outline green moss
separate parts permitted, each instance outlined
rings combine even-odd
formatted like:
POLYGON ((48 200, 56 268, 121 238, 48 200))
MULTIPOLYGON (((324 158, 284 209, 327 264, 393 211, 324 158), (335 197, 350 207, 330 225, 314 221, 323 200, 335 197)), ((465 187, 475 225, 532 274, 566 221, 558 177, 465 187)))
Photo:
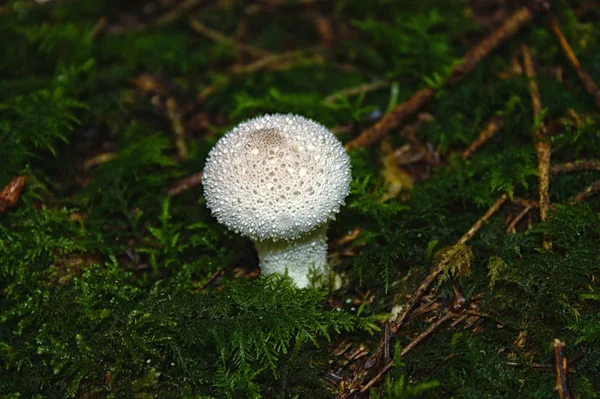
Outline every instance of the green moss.
MULTIPOLYGON (((80 2, 67 0, 45 3, 14 1, 0 10, 0 189, 18 174, 27 177, 26 186, 17 204, 0 214, 0 397, 53 398, 78 397, 280 397, 307 398, 336 396, 331 378, 353 374, 356 362, 337 370, 341 358, 332 351, 343 341, 374 348, 381 337, 382 320, 418 286, 427 272, 503 193, 532 200, 538 197, 537 159, 533 145, 535 127, 526 77, 504 75, 527 42, 536 58, 544 121, 549 125, 553 164, 599 157, 600 143, 598 112, 541 16, 485 58, 469 76, 451 88, 443 85, 452 67, 485 33, 489 15, 477 2, 434 0, 419 1, 257 2, 80 2), (424 86, 440 90, 421 111, 415 137, 442 161, 437 166, 421 160, 400 167, 416 181, 413 190, 383 201, 389 189, 380 173, 383 164, 378 146, 351 151, 354 181, 347 204, 330 228, 331 263, 345 280, 339 291, 298 290, 284 276, 253 278, 258 264, 253 244, 218 225, 205 206, 200 185, 174 196, 168 192, 182 178, 200 171, 209 149, 223 133, 246 118, 268 112, 297 112, 337 129, 342 142, 350 140, 424 86), (494 114, 504 117, 504 128, 466 160, 460 156, 494 114), (186 135, 188 158, 182 157, 174 140, 174 119, 165 104, 173 98, 186 135), (213 40, 195 31, 189 21, 196 20, 234 40, 213 40), (236 41, 285 58, 257 58, 236 41), (355 240, 339 247, 339 238, 357 229, 355 240), (346 90, 374 83, 376 88, 359 93, 346 90)), ((513 234, 507 234, 507 218, 523 208, 507 202, 469 241, 469 273, 447 273, 435 283, 438 304, 446 307, 455 286, 468 298, 479 294, 478 309, 486 315, 475 329, 445 324, 401 359, 398 351, 429 326, 433 314, 408 319, 391 341, 396 349, 394 370, 371 389, 372 397, 475 398, 519 397, 542 398, 553 397, 552 339, 565 340, 574 369, 569 381, 577 397, 597 398, 600 391, 600 219, 597 193, 574 205, 570 199, 600 178, 598 170, 552 175, 550 187, 551 211, 542 224, 535 208, 513 234), (542 249, 543 236, 552 239, 552 250, 542 249)), ((600 11, 595 5, 583 15, 575 12, 582 2, 562 0, 553 5, 568 41, 593 80, 600 83, 600 32, 594 22, 600 11)), ((415 150, 415 145, 400 127, 387 134, 394 149, 415 150)))

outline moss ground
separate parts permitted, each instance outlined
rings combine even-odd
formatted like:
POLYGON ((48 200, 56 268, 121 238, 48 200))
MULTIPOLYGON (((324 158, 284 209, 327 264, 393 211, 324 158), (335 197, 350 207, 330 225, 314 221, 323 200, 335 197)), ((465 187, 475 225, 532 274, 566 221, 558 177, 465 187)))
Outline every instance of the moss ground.
MULTIPOLYGON (((212 1, 11 0, 0 5, 0 188, 25 182, 21 193, 0 193, 0 396, 4 398, 201 398, 218 397, 289 398, 348 397, 386 366, 386 358, 367 368, 365 364, 381 341, 394 363, 393 370, 353 397, 419 398, 557 398, 553 339, 564 341, 569 364, 568 385, 577 398, 600 398, 600 145, 599 110, 566 57, 539 2, 466 0, 212 1), (352 148, 353 179, 351 196, 329 232, 330 264, 339 283, 329 289, 296 289, 285 276, 258 277, 258 263, 252 243, 217 224, 205 206, 199 177, 208 151, 222 134, 249 117, 271 112, 294 112, 320 121, 347 144, 384 117, 394 120, 395 110, 420 89, 434 88, 435 97, 375 143, 352 148), (467 53, 522 5, 532 6, 533 17, 458 82, 449 85, 453 70, 467 53), (549 210, 545 220, 539 219, 540 176, 549 171, 549 210), (490 139, 466 157, 462 154, 494 119, 502 124, 490 139), (539 169, 536 148, 541 140, 551 152, 551 168, 539 169), (505 199, 466 242, 460 239, 500 198, 505 199), (533 55, 535 77, 527 77, 521 64, 524 43, 533 55), (530 82, 538 85, 541 110, 532 109, 530 82), (413 340, 445 316, 444 322, 413 348, 413 340), (409 311, 401 326, 389 319, 402 306, 409 311)), ((549 5, 584 72, 600 83, 600 6, 594 1, 560 0, 549 5)))

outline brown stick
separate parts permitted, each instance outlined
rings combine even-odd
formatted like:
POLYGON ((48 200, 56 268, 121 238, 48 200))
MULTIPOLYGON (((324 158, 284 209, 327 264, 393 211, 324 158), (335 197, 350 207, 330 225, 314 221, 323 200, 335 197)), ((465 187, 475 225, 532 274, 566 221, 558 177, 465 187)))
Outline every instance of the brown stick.
POLYGON ((596 106, 600 109, 600 92, 597 86, 589 74, 584 71, 580 63, 566 39, 559 26, 557 19, 553 14, 549 18, 549 24, 552 31, 556 37, 566 57, 580 79, 585 89, 594 99, 596 106))
MULTIPOLYGON (((417 288, 406 304, 399 313, 396 319, 390 325, 390 333, 395 334, 399 329, 411 310, 420 299, 441 272, 448 267, 448 261, 453 260, 449 257, 447 262, 439 262, 429 273, 417 288)), ((340 392, 336 398, 339 399, 345 399, 362 386, 363 382, 369 377, 369 368, 376 364, 383 355, 385 345, 384 338, 379 342, 375 351, 365 362, 361 370, 354 375, 352 381, 343 381, 340 385, 340 392)), ((455 245, 463 245, 471 238, 472 238, 485 222, 498 210, 508 197, 507 194, 502 194, 499 198, 485 214, 459 239, 455 245)))
POLYGON ((600 171, 600 160, 581 160, 577 161, 569 162, 555 165, 551 167, 550 172, 553 174, 565 173, 582 170, 596 170, 600 171))
POLYGON ((553 345, 554 357, 555 361, 556 383, 555 389, 557 392, 560 399, 575 399, 575 397, 570 390, 568 382, 568 362, 566 354, 566 344, 558 339, 555 339, 553 345))
MULTIPOLYGON (((414 339, 402 350, 401 354, 401 358, 403 357, 421 342, 432 334, 443 324, 447 321, 451 319, 456 315, 450 312, 446 312, 443 316, 430 325, 426 330, 421 333, 414 339)), ((364 393, 368 391, 370 387, 376 383, 385 373, 391 369, 393 365, 393 361, 390 361, 366 384, 360 389, 360 392, 364 393)), ((466 314, 464 317, 466 318, 466 314)))
POLYGON ((465 160, 474 152, 482 146, 494 136, 504 125, 504 118, 498 115, 494 115, 488 122, 477 138, 470 144, 468 148, 463 151, 462 156, 463 160, 465 160))
MULTIPOLYGON (((456 84, 466 76, 492 51, 508 38, 515 34, 519 28, 532 19, 533 15, 529 8, 523 7, 513 13, 504 23, 465 54, 461 63, 454 68, 447 82, 451 86, 456 84)), ((416 112, 435 96, 436 90, 431 88, 427 88, 419 91, 406 101, 396 107, 373 126, 365 130, 358 137, 347 144, 346 149, 352 149, 371 145, 393 129, 404 123, 406 119, 416 112)))
POLYGON ((519 222, 532 208, 531 206, 526 206, 510 223, 506 231, 507 234, 516 232, 516 226, 519 222))
POLYGON ((600 192, 600 180, 597 180, 586 188, 586 189, 575 196, 571 201, 571 203, 577 203, 582 201, 586 198, 591 196, 597 192, 600 192))
POLYGON ((457 242, 457 245, 464 244, 473 237, 476 233, 481 227, 492 215, 496 213, 509 196, 506 193, 502 194, 488 210, 457 242))
MULTIPOLYGON (((529 86, 534 120, 537 124, 534 134, 534 145, 538 161, 538 168, 540 217, 541 221, 545 221, 547 216, 549 205, 549 175, 551 151, 551 145, 547 138, 547 131, 542 121, 538 120, 541 116, 542 108, 539 90, 536 80, 536 75, 532 56, 528 46, 524 44, 522 46, 523 62, 526 75, 529 80, 529 86)), ((548 236, 544 235, 543 242, 544 249, 551 249, 551 242, 548 236)))
POLYGON ((166 105, 168 117, 171 123, 172 128, 175 136, 175 144, 179 157, 184 160, 188 158, 188 150, 185 138, 186 135, 182 120, 181 115, 178 109, 177 103, 175 99, 170 96, 166 101, 166 105))
POLYGON ((228 44, 234 47, 237 51, 245 53, 253 57, 259 58, 272 55, 272 53, 257 47, 239 42, 221 33, 206 26, 198 20, 191 20, 190 25, 193 30, 207 37, 216 42, 221 43, 228 44))
POLYGON ((172 197, 180 194, 195 186, 200 185, 202 181, 202 172, 198 172, 194 174, 186 177, 180 180, 173 185, 168 191, 168 195, 172 197))
POLYGON ((385 87, 389 85, 389 83, 384 81, 377 81, 369 83, 364 83, 360 85, 353 87, 347 88, 334 93, 330 95, 325 98, 325 102, 330 103, 335 103, 339 98, 357 95, 374 91, 385 87))

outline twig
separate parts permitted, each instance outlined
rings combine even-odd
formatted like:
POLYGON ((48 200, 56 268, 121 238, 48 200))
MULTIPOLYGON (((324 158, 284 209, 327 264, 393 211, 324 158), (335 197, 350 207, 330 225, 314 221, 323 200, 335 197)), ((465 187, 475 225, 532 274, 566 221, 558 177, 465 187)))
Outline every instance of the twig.
POLYGON ((600 160, 581 160, 577 161, 569 162, 555 165, 550 168, 550 172, 553 174, 565 173, 582 170, 596 170, 600 171, 600 160))
POLYGON ((579 77, 585 89, 594 99, 596 106, 600 109, 600 92, 597 86, 589 74, 584 71, 579 61, 575 55, 571 47, 567 41, 558 24, 558 22, 555 16, 551 15, 549 19, 550 28, 556 37, 569 62, 579 77))
POLYGON ((555 389, 557 392, 560 399, 576 399, 569 387, 568 380, 568 362, 566 354, 566 344, 558 339, 555 339, 553 345, 554 357, 555 361, 556 383, 555 389))
POLYGON ((481 227, 492 215, 496 213, 509 196, 506 193, 502 194, 488 210, 462 237, 458 240, 457 245, 464 244, 474 236, 481 227))
POLYGON ((84 170, 88 170, 92 168, 103 164, 110 161, 115 158, 119 155, 115 152, 103 152, 87 159, 84 161, 83 166, 84 170))
MULTIPOLYGON (((447 257, 445 262, 439 262, 428 274, 417 288, 411 297, 395 319, 390 325, 390 333, 395 334, 399 329, 411 310, 419 301, 428 288, 435 280, 440 273, 448 267, 448 263, 452 261, 453 257, 447 257)), ((366 359, 361 370, 354 375, 351 381, 344 380, 340 384, 340 392, 336 399, 346 399, 356 390, 362 387, 363 382, 369 377, 369 368, 378 362, 383 356, 385 345, 385 340, 381 339, 374 353, 366 359)), ((485 222, 498 210, 508 197, 508 194, 502 194, 487 212, 459 239, 455 245, 463 245, 471 238, 472 238, 485 222)))
MULTIPOLYGON (((456 315, 448 311, 444 315, 429 326, 426 330, 421 333, 414 339, 405 347, 403 349, 401 353, 401 357, 403 357, 421 342, 432 334, 443 324, 447 321, 453 318, 456 315)), ((360 392, 363 393, 367 392, 370 388, 373 385, 388 371, 393 367, 393 361, 390 361, 366 384, 360 389, 360 392)), ((466 316, 460 316, 465 318, 466 316)))
POLYGON ((157 19, 157 24, 162 25, 173 22, 178 17, 185 11, 198 5, 203 1, 200 0, 185 0, 178 2, 175 7, 157 19))
POLYGON ((198 172, 194 174, 186 177, 180 180, 173 185, 168 191, 168 195, 172 197, 180 194, 195 186, 200 185, 202 181, 202 172, 198 172))
POLYGON ((463 151, 462 156, 463 160, 466 160, 469 156, 483 145, 497 133, 504 125, 504 118, 498 115, 494 115, 489 121, 479 135, 476 140, 474 140, 468 148, 463 151))
POLYGON ((206 26, 198 20, 195 19, 190 21, 190 25, 193 30, 219 43, 231 45, 239 52, 245 53, 253 57, 260 58, 272 55, 272 53, 257 47, 239 42, 221 33, 206 26))
MULTIPOLYGON (((508 38, 515 34, 519 28, 532 19, 533 13, 525 6, 516 11, 498 28, 470 50, 463 58, 462 62, 454 68, 447 82, 451 86, 456 84, 466 76, 492 51, 508 38)), ((358 137, 347 144, 345 148, 350 149, 369 146, 378 140, 390 131, 403 123, 409 117, 421 108, 436 95, 436 90, 432 88, 427 88, 419 91, 406 101, 395 108, 374 125, 361 133, 358 137)))
POLYGON ((93 41, 104 29, 107 25, 108 21, 106 17, 104 16, 99 19, 90 32, 88 36, 88 41, 93 41))
MULTIPOLYGON (((526 75, 529 81, 529 85, 534 121, 536 124, 534 135, 534 145, 538 161, 539 198, 540 210, 540 217, 541 221, 545 221, 547 216, 549 205, 549 175, 551 151, 551 146, 547 136, 547 132, 543 122, 538 119, 541 118, 542 110, 540 95, 536 80, 536 75, 533 63, 533 59, 528 46, 524 44, 522 46, 523 62, 526 75)), ((551 242, 548 236, 544 234, 543 241, 543 245, 545 249, 551 249, 551 242)))
POLYGON ((335 103, 339 98, 357 95, 374 91, 387 86, 389 83, 382 81, 375 81, 377 82, 365 83, 358 86, 347 88, 334 93, 330 95, 325 98, 325 102, 330 103, 335 103))
POLYGON ((192 292, 196 293, 204 291, 208 286, 224 274, 224 270, 218 270, 212 274, 203 285, 199 287, 195 290, 192 292))
POLYGON ((598 192, 600 192, 600 180, 597 180, 581 192, 574 197, 571 201, 572 204, 577 203, 582 201, 586 198, 598 192))
POLYGON ((507 235, 508 234, 516 232, 516 226, 519 222, 532 208, 532 206, 528 205, 512 220, 506 230, 507 235))
POLYGON ((270 54, 246 65, 235 65, 228 70, 228 74, 223 76, 219 81, 203 89, 198 96, 200 100, 206 99, 221 87, 230 82, 233 76, 253 73, 259 70, 265 69, 274 70, 280 70, 288 66, 302 57, 306 53, 314 53, 306 60, 311 59, 318 61, 323 60, 318 53, 324 46, 317 46, 303 50, 294 50, 278 54, 270 54))
POLYGON ((16 205, 19 199, 25 184, 25 180, 26 180, 24 176, 17 176, 10 181, 0 192, 0 213, 2 213, 7 209, 16 205))
POLYGON ((169 97, 166 102, 167 114, 171 124, 175 137, 175 144, 179 157, 184 160, 188 158, 188 150, 187 145, 185 139, 185 131, 176 101, 173 97, 169 97))

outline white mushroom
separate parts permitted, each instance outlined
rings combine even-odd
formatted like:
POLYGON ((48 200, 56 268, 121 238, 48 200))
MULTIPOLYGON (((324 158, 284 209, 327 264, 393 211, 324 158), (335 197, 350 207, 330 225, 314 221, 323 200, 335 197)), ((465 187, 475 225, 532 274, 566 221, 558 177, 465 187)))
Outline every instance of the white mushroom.
POLYGON ((319 123, 301 116, 290 114, 275 114, 254 118, 242 123, 221 138, 210 152, 203 173, 204 193, 208 207, 219 222, 236 232, 253 240, 258 251, 262 274, 287 273, 300 288, 309 285, 308 271, 313 268, 320 273, 326 272, 326 256, 327 252, 326 233, 328 222, 334 219, 349 192, 351 177, 350 160, 341 143, 329 130, 319 123))

